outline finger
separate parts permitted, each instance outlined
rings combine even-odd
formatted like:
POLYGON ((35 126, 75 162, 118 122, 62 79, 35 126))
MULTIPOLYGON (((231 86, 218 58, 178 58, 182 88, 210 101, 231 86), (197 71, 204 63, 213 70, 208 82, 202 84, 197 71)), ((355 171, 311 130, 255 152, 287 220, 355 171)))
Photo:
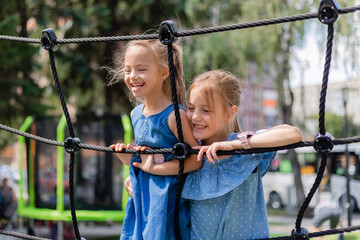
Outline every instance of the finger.
POLYGON ((142 146, 140 149, 140 151, 144 151, 148 148, 146 146, 142 146))
POLYGON ((211 160, 208 158, 207 161, 213 164, 214 166, 215 164, 215 162, 211 160))
POLYGON ((119 151, 120 147, 120 144, 116 144, 115 147, 115 151, 119 151))
POLYGON ((202 148, 202 146, 194 146, 191 148, 197 150, 202 148))
POLYGON ((197 161, 202 161, 204 152, 205 151, 204 148, 201 148, 199 151, 198 155, 197 156, 197 161))
POLYGON ((133 162, 132 166, 133 164, 133 167, 140 168, 141 168, 141 163, 137 162, 133 162))
POLYGON ((216 152, 217 152, 218 149, 217 146, 215 146, 213 147, 211 152, 213 157, 215 160, 219 160, 219 159, 216 152))
POLYGON ((214 163, 214 160, 212 156, 210 151, 206 151, 206 155, 209 162, 210 161, 214 163))

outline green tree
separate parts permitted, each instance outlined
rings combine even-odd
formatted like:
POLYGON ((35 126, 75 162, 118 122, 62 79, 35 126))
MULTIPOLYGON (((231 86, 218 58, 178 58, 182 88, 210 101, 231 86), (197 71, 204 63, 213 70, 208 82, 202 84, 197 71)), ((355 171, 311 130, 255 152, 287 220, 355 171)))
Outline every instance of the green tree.
MULTIPOLYGON (((0 58, 0 113, 1 111, 0 119, 1 123, 11 125, 16 127, 20 125, 27 115, 43 115, 50 106, 42 101, 44 89, 38 85, 37 81, 32 74, 35 71, 39 70, 39 66, 33 63, 33 58, 38 56, 39 46, 30 45, 21 43, 6 41, 0 41, 0 48, 1 53, 0 58)), ((25 1, 14 1, 0 6, 0 33, 4 35, 18 36, 23 37, 28 37, 26 26, 28 18, 25 5, 25 1)), ((3 131, 0 137, 0 148, 10 141, 14 139, 12 134, 8 134, 3 131)))
MULTIPOLYGON (((344 116, 338 115, 334 113, 327 112, 326 111, 325 116, 326 131, 333 135, 333 137, 337 139, 346 137, 345 136, 345 131, 344 133, 345 126, 344 128, 345 124, 344 116)), ((350 115, 348 118, 348 123, 349 129, 348 136, 357 136, 360 130, 360 126, 355 124, 352 119, 350 115)), ((318 115, 313 115, 308 118, 312 119, 318 119, 318 115)))

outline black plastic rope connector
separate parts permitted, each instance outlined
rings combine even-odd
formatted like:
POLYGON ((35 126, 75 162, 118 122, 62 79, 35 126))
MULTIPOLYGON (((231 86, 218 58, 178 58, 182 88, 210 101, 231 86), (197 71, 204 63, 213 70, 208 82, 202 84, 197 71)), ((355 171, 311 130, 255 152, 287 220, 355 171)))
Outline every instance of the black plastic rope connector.
POLYGON ((189 144, 185 143, 183 143, 179 142, 175 144, 172 149, 172 154, 173 154, 175 159, 180 160, 185 160, 191 153, 191 148, 189 144))
POLYGON ((48 28, 44 30, 43 30, 41 34, 41 42, 42 46, 45 50, 49 50, 53 48, 53 46, 57 44, 57 37, 53 29, 49 28, 48 28))
POLYGON ((325 24, 330 24, 334 23, 337 19, 341 10, 336 0, 322 0, 320 3, 318 11, 318 18, 320 21, 321 22, 325 24))
POLYGON ((161 23, 159 28, 159 32, 158 36, 161 43, 165 45, 169 45, 176 41, 176 35, 178 31, 174 23, 170 20, 166 20, 161 23))
POLYGON ((334 147, 334 143, 333 142, 334 138, 330 133, 326 132, 325 135, 319 133, 315 136, 314 141, 314 148, 317 152, 322 153, 326 153, 330 152, 333 148, 334 147))
POLYGON ((74 153, 79 151, 80 147, 79 149, 79 144, 81 144, 81 140, 78 138, 74 138, 68 137, 70 138, 65 139, 64 143, 64 147, 66 151, 66 152, 70 153, 74 153))
POLYGON ((304 228, 301 227, 299 232, 296 231, 296 228, 292 230, 291 234, 294 240, 309 240, 308 234, 308 230, 304 228))

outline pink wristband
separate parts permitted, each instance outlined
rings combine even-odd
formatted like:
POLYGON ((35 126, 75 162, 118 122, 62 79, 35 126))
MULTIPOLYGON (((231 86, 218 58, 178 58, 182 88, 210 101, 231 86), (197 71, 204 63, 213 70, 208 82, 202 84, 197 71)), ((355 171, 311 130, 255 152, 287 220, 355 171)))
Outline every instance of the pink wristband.
POLYGON ((249 142, 248 138, 253 135, 254 135, 254 132, 250 131, 246 131, 239 133, 237 136, 238 140, 239 139, 241 144, 244 149, 250 149, 251 147, 249 143, 249 142))

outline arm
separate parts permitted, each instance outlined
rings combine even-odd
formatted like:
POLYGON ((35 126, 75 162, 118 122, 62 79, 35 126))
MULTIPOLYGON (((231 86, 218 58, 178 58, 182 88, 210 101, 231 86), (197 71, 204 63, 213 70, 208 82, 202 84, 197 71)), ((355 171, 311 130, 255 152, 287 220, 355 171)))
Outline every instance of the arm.
MULTIPOLYGON (((266 148, 283 146, 299 142, 303 139, 301 131, 296 127, 285 124, 281 124, 283 125, 278 125, 258 134, 256 134, 248 138, 250 146, 253 148, 266 148)), ((239 140, 235 140, 229 141, 216 142, 209 146, 205 146, 200 149, 198 156, 201 160, 205 151, 209 161, 214 163, 215 160, 219 160, 219 158, 216 154, 216 151, 221 150, 226 150, 243 149, 243 148, 239 140)))
MULTIPOLYGON (((134 162, 132 166, 141 168, 144 171, 157 175, 177 175, 179 167, 179 160, 173 160, 157 164, 153 164, 153 155, 145 155, 147 156, 141 155, 142 163, 138 163, 134 162)), ((180 108, 180 115, 183 133, 184 138, 184 142, 188 143, 191 146, 199 145, 196 140, 193 136, 191 127, 186 116, 186 112, 180 108)), ((185 159, 184 166, 184 173, 194 171, 198 169, 202 166, 202 162, 196 161, 196 155, 192 154, 187 158, 185 159)), ((176 122, 174 111, 169 117, 169 127, 176 137, 178 138, 176 122)))

